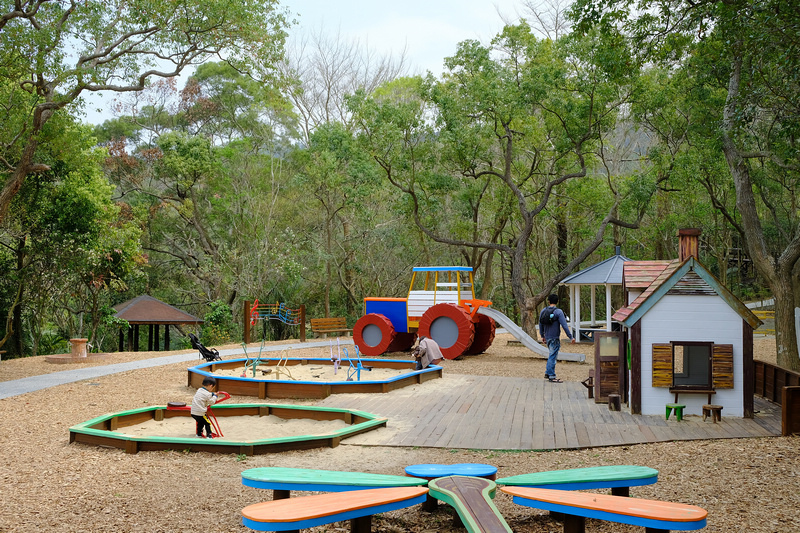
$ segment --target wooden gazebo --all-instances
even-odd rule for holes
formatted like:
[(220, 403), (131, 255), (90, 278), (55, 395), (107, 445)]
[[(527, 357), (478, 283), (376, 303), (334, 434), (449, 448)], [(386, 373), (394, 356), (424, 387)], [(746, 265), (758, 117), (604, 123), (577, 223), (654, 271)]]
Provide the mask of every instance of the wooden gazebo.
[[(170, 342), (170, 326), (185, 325), (201, 325), (204, 321), (192, 315), (148, 295), (143, 295), (115, 306), (115, 317), (126, 320), (130, 326), (127, 331), (127, 351), (139, 351), (139, 338), (140, 326), (144, 325), (148, 326), (148, 351), (159, 351), (160, 337), (160, 329), (163, 325), (163, 350), (169, 350)], [(125, 332), (120, 329), (119, 344), (119, 351), (125, 351)]]
[[(570, 288), (570, 325), (574, 338), (581, 340), (581, 329), (585, 333), (591, 335), (598, 326), (598, 321), (596, 315), (596, 286), (603, 286), (605, 290), (605, 314), (604, 327), (605, 331), (612, 331), (612, 323), (611, 290), (612, 286), (622, 286), (623, 272), (623, 264), (631, 260), (620, 254), (620, 246), (616, 246), (615, 255), (603, 261), (569, 276), (560, 283)], [(582, 322), (580, 311), (581, 288), (585, 286), (590, 286), (590, 321)]]

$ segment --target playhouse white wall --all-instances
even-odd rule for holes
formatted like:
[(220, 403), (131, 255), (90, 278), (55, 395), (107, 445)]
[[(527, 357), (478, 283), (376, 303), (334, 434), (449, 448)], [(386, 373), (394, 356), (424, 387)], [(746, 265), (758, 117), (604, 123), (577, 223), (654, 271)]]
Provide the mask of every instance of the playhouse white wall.
[[(642, 415), (665, 415), (665, 404), (674, 402), (674, 396), (666, 387), (652, 387), (652, 344), (657, 343), (684, 342), (691, 341), (733, 345), (733, 367), (734, 389), (718, 389), (711, 402), (723, 406), (723, 416), (744, 416), (743, 395), (743, 330), (742, 319), (726, 302), (716, 295), (664, 295), (641, 319), (641, 403)], [(681, 394), (678, 402), (686, 406), (684, 414), (702, 415), (702, 406), (709, 400), (705, 394)]]

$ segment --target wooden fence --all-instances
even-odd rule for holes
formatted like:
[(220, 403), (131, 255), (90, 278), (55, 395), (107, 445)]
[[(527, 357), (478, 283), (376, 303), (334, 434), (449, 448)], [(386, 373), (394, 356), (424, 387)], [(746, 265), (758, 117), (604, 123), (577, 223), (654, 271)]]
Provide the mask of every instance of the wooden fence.
[(782, 406), (782, 435), (790, 435), (800, 433), (800, 373), (785, 369), (771, 364), (755, 360), (755, 380), (754, 393)]

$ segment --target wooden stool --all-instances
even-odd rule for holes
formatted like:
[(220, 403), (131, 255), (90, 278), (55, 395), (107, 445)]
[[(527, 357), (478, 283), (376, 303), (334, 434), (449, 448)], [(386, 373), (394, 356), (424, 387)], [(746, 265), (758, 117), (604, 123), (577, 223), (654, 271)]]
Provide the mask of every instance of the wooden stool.
[(702, 406), (703, 420), (704, 422), (708, 416), (711, 416), (714, 423), (721, 420), (721, 410), (724, 408), (720, 405), (716, 405), (708, 404)]
[(619, 394), (608, 394), (608, 406), (610, 411), (617, 411), (617, 412), (621, 410), (621, 398)]
[(683, 410), (686, 406), (682, 404), (672, 403), (668, 403), (666, 406), (666, 419), (669, 419), (671, 413), (674, 409), (677, 421), (681, 421), (683, 416)]

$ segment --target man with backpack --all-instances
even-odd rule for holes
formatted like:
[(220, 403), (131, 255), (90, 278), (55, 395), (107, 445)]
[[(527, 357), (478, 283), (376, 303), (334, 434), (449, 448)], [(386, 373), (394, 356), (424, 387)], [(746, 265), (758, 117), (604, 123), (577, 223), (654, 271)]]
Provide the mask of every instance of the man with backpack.
[(562, 383), (563, 381), (556, 377), (555, 370), (555, 366), (559, 350), (561, 345), (560, 340), (560, 331), (562, 327), (573, 345), (576, 342), (574, 337), (570, 333), (564, 312), (555, 306), (559, 300), (557, 294), (549, 294), (548, 299), (549, 305), (542, 310), (539, 319), (539, 332), (543, 342), (548, 346), (549, 352), (548, 360), (546, 366), (545, 379), (547, 379), (552, 383)]

